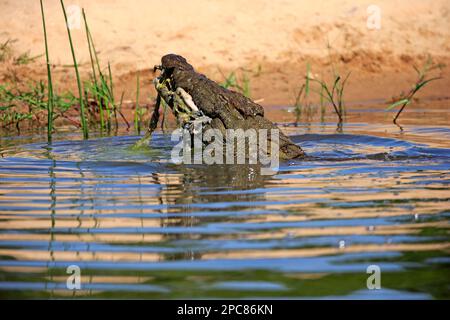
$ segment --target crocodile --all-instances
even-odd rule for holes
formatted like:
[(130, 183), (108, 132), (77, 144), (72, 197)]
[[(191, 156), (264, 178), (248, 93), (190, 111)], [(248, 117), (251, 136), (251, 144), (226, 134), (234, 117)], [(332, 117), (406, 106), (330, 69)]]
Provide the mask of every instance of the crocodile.
[[(184, 57), (174, 54), (167, 54), (162, 57), (160, 65), (155, 66), (154, 71), (161, 70), (160, 76), (155, 78), (153, 82), (158, 93), (154, 110), (146, 134), (136, 145), (141, 146), (149, 143), (152, 133), (156, 129), (159, 117), (159, 109), (162, 99), (169, 106), (176, 118), (179, 126), (194, 131), (193, 123), (203, 123), (202, 130), (217, 129), (224, 133), (228, 129), (241, 129), (245, 130), (252, 129), (264, 129), (269, 130), (278, 129), (276, 125), (264, 117), (264, 108), (250, 99), (239, 93), (228, 89), (211, 80), (204, 75), (195, 71), (193, 67)], [(286, 160), (306, 157), (301, 147), (295, 144), (283, 133), (279, 129), (279, 159)]]

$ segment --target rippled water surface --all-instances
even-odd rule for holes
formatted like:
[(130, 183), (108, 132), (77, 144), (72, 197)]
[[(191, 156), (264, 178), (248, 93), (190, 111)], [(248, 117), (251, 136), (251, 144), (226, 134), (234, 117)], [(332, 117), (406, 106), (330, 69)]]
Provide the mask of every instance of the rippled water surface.
[[(408, 127), (403, 133), (378, 126), (352, 124), (344, 127), (343, 133), (336, 133), (333, 125), (289, 128), (294, 141), (302, 146), (312, 158), (282, 163), (279, 172), (273, 176), (261, 176), (256, 168), (245, 166), (191, 166), (175, 165), (170, 162), (171, 141), (169, 136), (159, 133), (154, 137), (152, 150), (136, 152), (129, 149), (138, 137), (120, 136), (79, 141), (69, 134), (62, 136), (49, 147), (42, 137), (2, 138), (0, 165), (0, 297), (107, 297), (184, 298), (215, 297), (388, 298), (450, 298), (449, 207), (450, 129), (443, 127)], [(81, 268), (81, 291), (71, 291), (66, 288), (67, 268), (72, 264)], [(381, 290), (367, 290), (367, 270), (371, 264), (381, 267)]]

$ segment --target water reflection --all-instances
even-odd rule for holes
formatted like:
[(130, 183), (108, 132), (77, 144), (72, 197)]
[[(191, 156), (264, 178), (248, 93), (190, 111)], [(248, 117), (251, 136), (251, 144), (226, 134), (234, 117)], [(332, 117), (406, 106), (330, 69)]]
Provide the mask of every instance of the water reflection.
[[(207, 223), (220, 223), (229, 219), (226, 215), (216, 216), (199, 215), (194, 213), (210, 211), (209, 204), (213, 204), (212, 212), (218, 212), (214, 209), (230, 210), (231, 205), (233, 210), (245, 210), (246, 206), (232, 205), (238, 202), (244, 202), (248, 203), (262, 201), (266, 198), (262, 192), (245, 192), (263, 187), (270, 176), (260, 174), (259, 166), (242, 165), (232, 166), (226, 165), (196, 166), (171, 166), (177, 173), (164, 177), (165, 188), (161, 192), (161, 204), (171, 207), (166, 217), (161, 218), (161, 228), (192, 228)], [(169, 253), (164, 255), (164, 260), (172, 260), (185, 259), (190, 260), (201, 259), (202, 255), (201, 251), (188, 250), (182, 253)], [(198, 239), (198, 235), (191, 233), (181, 233), (169, 233), (164, 236), (164, 241), (194, 240)], [(223, 207), (216, 204), (226, 204)]]
[[(0, 161), (0, 296), (88, 296), (181, 297), (187, 289), (193, 297), (230, 296), (236, 297), (261, 296), (338, 296), (365, 295), (365, 268), (372, 263), (381, 264), (390, 289), (401, 296), (417, 287), (423, 288), (425, 297), (448, 297), (448, 232), (449, 172), (450, 164), (449, 149), (414, 142), (348, 132), (344, 135), (317, 135), (298, 136), (294, 140), (302, 143), (312, 156), (310, 160), (285, 162), (275, 176), (262, 176), (256, 166), (184, 166), (167, 163), (170, 147), (164, 137), (157, 137), (155, 150), (142, 154), (130, 153), (128, 148), (136, 138), (121, 137), (93, 140), (86, 142), (75, 141), (55, 142), (50, 149), (41, 144), (21, 145)], [(83, 290), (74, 293), (65, 289), (65, 267), (77, 263), (83, 270)]]

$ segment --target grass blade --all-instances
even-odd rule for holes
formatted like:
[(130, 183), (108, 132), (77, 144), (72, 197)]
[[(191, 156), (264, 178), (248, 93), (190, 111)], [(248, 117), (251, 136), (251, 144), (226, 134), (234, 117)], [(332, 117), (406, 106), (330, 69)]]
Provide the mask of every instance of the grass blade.
[(97, 80), (95, 68), (94, 63), (93, 51), (92, 47), (90, 34), (89, 30), (85, 13), (84, 9), (82, 9), (82, 14), (84, 21), (87, 40), (89, 52), (91, 64), (91, 68), (93, 77), (94, 83), (97, 84)]
[(140, 134), (140, 118), (139, 99), (139, 71), (137, 74), (136, 82), (137, 80), (136, 98), (136, 104), (135, 108), (134, 123), (135, 129), (138, 134)]
[(66, 12), (63, 0), (60, 0), (65, 20), (71, 51), (74, 64), (75, 74), (76, 72), (77, 83), (79, 96), (80, 112), (80, 117), (84, 139), (88, 139), (88, 129), (85, 116), (85, 113), (82, 89), (78, 66), (76, 59), (73, 43), (69, 26)]
[(437, 80), (442, 79), (441, 77), (436, 77), (434, 78), (430, 78), (432, 79), (425, 80), (418, 84), (413, 91), (413, 95), (414, 94), (423, 87), (430, 82)]
[(45, 18), (44, 10), (43, 6), (43, 2), (44, 1), (40, 0), (41, 13), (42, 17), (43, 28), (45, 45), (45, 51), (47, 68), (48, 88), (47, 115), (48, 113), (47, 122), (47, 132), (48, 142), (51, 142), (52, 138), (53, 124), (53, 107), (54, 109), (53, 100), (53, 87), (51, 74), (51, 70), (49, 58), (48, 42), (47, 37)]
[(308, 61), (306, 66), (307, 68), (306, 72), (305, 87), (305, 99), (308, 100), (308, 98), (310, 90), (310, 64)]
[(400, 105), (407, 104), (411, 103), (409, 99), (403, 99), (398, 101), (394, 103), (393, 103), (386, 108), (387, 111), (392, 109)]

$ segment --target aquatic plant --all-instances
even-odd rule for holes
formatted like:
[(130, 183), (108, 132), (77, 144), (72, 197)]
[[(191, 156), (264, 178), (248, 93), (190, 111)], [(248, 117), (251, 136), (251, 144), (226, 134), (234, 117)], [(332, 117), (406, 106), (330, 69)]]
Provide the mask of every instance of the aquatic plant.
[(302, 84), (296, 96), (294, 106), (294, 110), (296, 117), (296, 123), (300, 122), (301, 117), (302, 113), (303, 105), (301, 100), (303, 95), (304, 95), (305, 85), (306, 84)]
[(296, 96), (294, 106), (294, 110), (296, 117), (296, 122), (297, 124), (300, 120), (304, 109), (307, 109), (311, 114), (311, 104), (309, 100), (310, 90), (311, 92), (310, 82), (311, 78), (310, 75), (310, 71), (311, 67), (309, 62), (307, 62), (306, 67), (306, 72), (304, 77), (305, 81), (301, 86)]
[(54, 94), (53, 91), (53, 85), (52, 81), (50, 61), (49, 57), (48, 42), (46, 28), (45, 17), (43, 5), (43, 1), (41, 0), (40, 1), (41, 13), (42, 19), (44, 36), (45, 50), (46, 62), (47, 76), (48, 88), (47, 92), (48, 96), (47, 101), (47, 137), (49, 143), (52, 139), (53, 123), (53, 106), (54, 108), (53, 99)]
[[(87, 41), (90, 59), (92, 76), (92, 82), (85, 82), (85, 86), (94, 96), (94, 98), (99, 109), (100, 115), (100, 129), (103, 130), (104, 126), (103, 103), (102, 102), (101, 86), (98, 86), (96, 71), (96, 68), (94, 62), (95, 47), (91, 40), (91, 36), (86, 17), (84, 9), (82, 9), (82, 14), (84, 22)], [(98, 65), (98, 61), (96, 58), (95, 62), (97, 62), (98, 69), (100, 69)]]
[(327, 42), (327, 47), (330, 66), (331, 66), (332, 82), (328, 83), (325, 81), (323, 75), (320, 80), (312, 77), (307, 77), (307, 80), (313, 81), (319, 85), (319, 91), (317, 91), (320, 98), (321, 117), (323, 122), (326, 111), (325, 106), (325, 101), (328, 101), (332, 105), (335, 112), (339, 120), (338, 124), (341, 125), (344, 119), (346, 111), (344, 100), (344, 95), (346, 84), (352, 72), (348, 72), (343, 78), (340, 73), (333, 59), (331, 42)]
[(89, 51), (92, 76), (92, 81), (85, 81), (85, 85), (94, 97), (95, 103), (99, 110), (100, 126), (101, 131), (104, 129), (111, 130), (112, 125), (111, 123), (113, 115), (117, 125), (117, 108), (116, 108), (113, 90), (113, 80), (110, 63), (108, 61), (108, 74), (106, 77), (102, 72), (94, 41), (89, 28), (84, 8), (82, 12)]
[[(78, 69), (80, 65), (76, 60), (74, 48), (69, 28), (68, 30), (69, 42), (74, 63), (70, 65), (62, 65), (63, 68), (74, 68), (77, 81), (78, 91), (77, 97), (70, 92), (60, 94), (56, 93), (52, 79), (51, 65), (49, 54), (45, 15), (43, 1), (40, 1), (44, 39), (47, 74), (47, 80), (46, 84), (31, 81), (25, 89), (14, 76), (11, 83), (2, 84), (0, 90), (0, 119), (2, 128), (9, 127), (15, 125), (19, 130), (19, 124), (29, 119), (32, 127), (36, 124), (43, 125), (41, 114), (46, 111), (47, 117), (46, 121), (48, 141), (51, 141), (55, 118), (62, 118), (82, 129), (84, 138), (88, 138), (88, 125), (100, 125), (100, 131), (106, 130), (110, 131), (114, 123), (117, 130), (118, 122), (117, 116), (120, 115), (129, 129), (129, 123), (120, 110), (123, 103), (124, 92), (121, 97), (119, 105), (115, 105), (113, 78), (111, 65), (108, 61), (107, 71), (105, 72), (101, 69), (99, 60), (92, 36), (87, 21), (84, 9), (82, 10), (90, 57), (91, 78), (81, 83), (81, 78)], [(12, 59), (13, 53), (11, 46), (14, 40), (8, 40), (0, 46), (0, 59)], [(30, 63), (41, 56), (32, 57), (28, 52), (13, 59), (13, 64), (18, 65)], [(79, 123), (72, 118), (74, 112), (67, 112), (79, 107), (77, 113), (80, 119)], [(42, 91), (41, 98), (31, 98), (37, 91)], [(63, 1), (61, 1), (64, 17), (67, 25), (67, 18)]]
[(139, 92), (140, 94), (139, 72), (138, 72), (136, 76), (136, 100), (135, 104), (134, 121), (134, 125), (135, 131), (139, 134), (140, 134), (141, 126), (141, 113), (139, 105)]
[(403, 111), (406, 106), (411, 103), (415, 94), (425, 86), (431, 82), (436, 80), (443, 79), (440, 75), (435, 77), (427, 78), (429, 73), (435, 70), (442, 70), (445, 66), (442, 64), (435, 64), (429, 56), (424, 65), (420, 70), (417, 66), (413, 66), (416, 72), (418, 77), (416, 81), (411, 88), (406, 94), (403, 91), (398, 98), (385, 109), (387, 110), (391, 110), (399, 106), (401, 107), (396, 114), (393, 119), (393, 123), (396, 124), (398, 119), (400, 115)]
[(345, 111), (345, 107), (343, 97), (346, 83), (351, 73), (350, 71), (343, 79), (339, 74), (335, 74), (334, 79), (332, 85), (323, 80), (315, 79), (310, 78), (312, 82), (313, 81), (319, 84), (320, 88), (319, 95), (324, 99), (328, 100), (328, 102), (332, 104), (333, 108), (339, 119), (339, 123), (343, 122)]
[(68, 22), (68, 20), (63, 0), (60, 0), (61, 5), (63, 12), (67, 30), (74, 66), (77, 82), (79, 98), (80, 113), (80, 117), (83, 135), (84, 139), (88, 139), (88, 127), (86, 122), (85, 111), (83, 91), (79, 72), (78, 68), (78, 64), (76, 58), (71, 34)]
[(326, 111), (324, 97), (324, 90), (322, 85), (320, 88), (319, 94), (320, 98), (320, 103), (321, 117), (321, 121), (323, 122), (325, 117)]
[[(311, 66), (309, 62), (306, 63), (306, 72), (304, 78), (304, 82), (300, 87), (295, 99), (294, 109), (296, 116), (297, 124), (306, 109), (308, 117), (317, 112), (318, 106), (320, 106), (321, 120), (323, 122), (326, 111), (326, 102), (329, 102), (333, 107), (334, 111), (338, 117), (338, 123), (340, 127), (346, 113), (344, 98), (344, 94), (347, 82), (352, 72), (347, 73), (345, 77), (342, 77), (333, 59), (332, 48), (328, 41), (327, 45), (329, 61), (331, 68), (331, 72), (332, 82), (325, 81), (323, 75), (318, 79), (311, 74)], [(310, 95), (311, 89), (319, 95), (319, 105), (313, 105), (310, 101)], [(311, 82), (318, 84), (318, 90), (311, 85)]]

